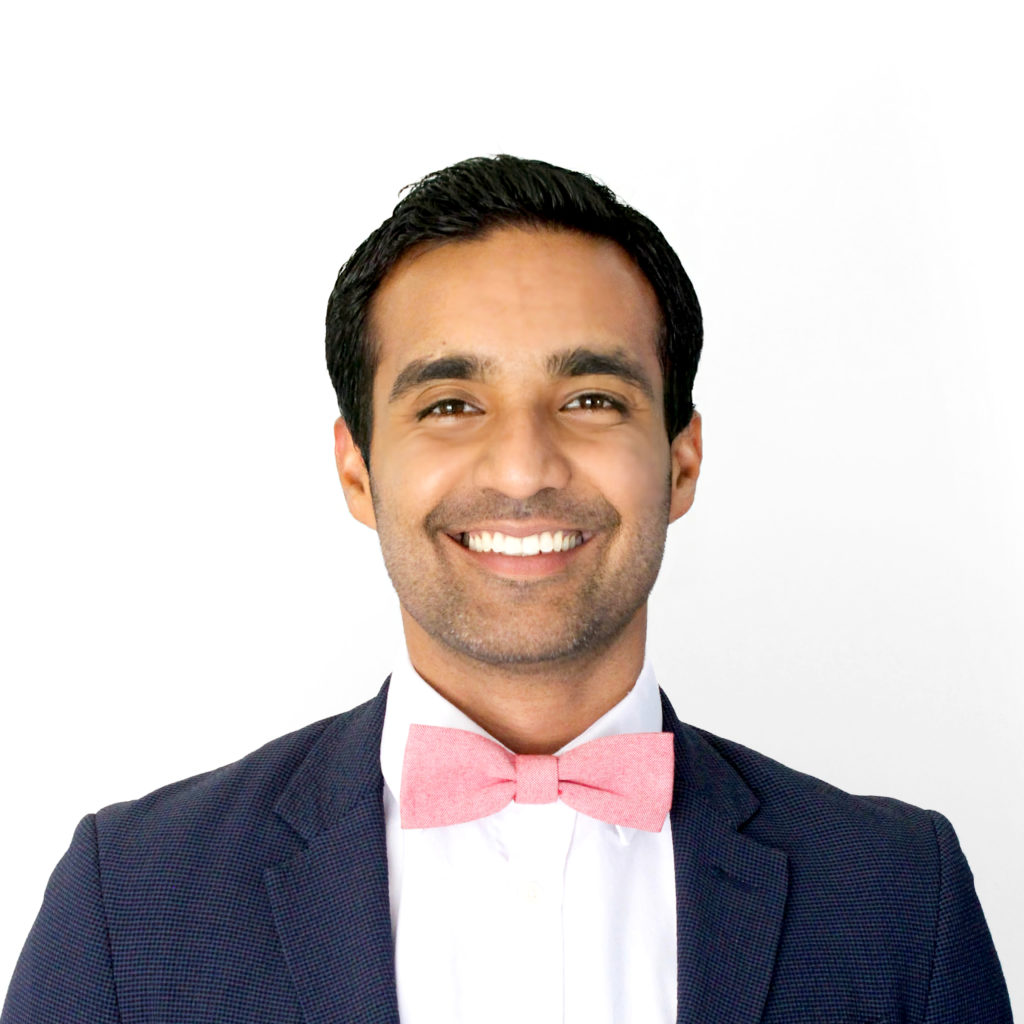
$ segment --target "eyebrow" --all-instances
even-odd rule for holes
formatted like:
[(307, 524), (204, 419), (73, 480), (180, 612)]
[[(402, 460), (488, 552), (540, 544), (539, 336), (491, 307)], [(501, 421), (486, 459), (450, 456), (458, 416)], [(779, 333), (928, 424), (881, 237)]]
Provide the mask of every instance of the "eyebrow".
[(389, 402), (394, 402), (411, 390), (435, 380), (482, 380), (491, 362), (463, 354), (433, 358), (424, 358), (413, 360), (398, 373), (392, 385), (389, 395)]
[[(606, 351), (600, 351), (583, 346), (551, 354), (547, 360), (547, 371), (552, 378), (567, 378), (594, 375), (614, 376), (638, 388), (650, 399), (654, 399), (654, 388), (643, 367), (622, 348)], [(400, 370), (391, 386), (388, 402), (393, 403), (410, 391), (427, 383), (439, 380), (469, 380), (482, 381), (493, 364), (492, 360), (484, 360), (472, 355), (453, 354), (448, 356), (415, 359)]]
[(547, 364), (548, 372), (554, 377), (573, 377), (591, 375), (604, 375), (617, 377), (637, 387), (650, 399), (654, 399), (654, 388), (643, 367), (621, 347), (611, 351), (597, 351), (583, 346), (550, 355)]

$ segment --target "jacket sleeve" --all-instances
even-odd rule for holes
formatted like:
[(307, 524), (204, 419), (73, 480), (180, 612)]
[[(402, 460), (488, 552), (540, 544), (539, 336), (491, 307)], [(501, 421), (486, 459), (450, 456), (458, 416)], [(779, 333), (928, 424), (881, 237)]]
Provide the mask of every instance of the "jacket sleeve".
[(926, 1024), (1013, 1024), (1007, 989), (994, 945), (975, 891), (973, 877), (951, 824), (934, 810), (931, 814), (937, 840), (941, 873), (932, 968), (925, 1018)]
[(80, 822), (69, 848), (49, 879), (41, 909), (17, 963), (0, 1018), (0, 1024), (116, 1024), (119, 1020), (106, 921), (103, 906), (94, 815), (89, 815)]

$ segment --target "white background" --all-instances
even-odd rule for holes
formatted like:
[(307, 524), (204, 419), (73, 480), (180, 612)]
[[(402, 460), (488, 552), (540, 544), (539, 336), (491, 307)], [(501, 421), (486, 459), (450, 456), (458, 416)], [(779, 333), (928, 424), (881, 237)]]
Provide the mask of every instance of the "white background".
[(465, 156), (508, 151), (592, 172), (659, 224), (688, 267), (706, 312), (706, 346), (695, 394), (705, 425), (705, 467), (694, 511), (674, 527), (652, 606), (651, 651), (680, 716), (854, 792), (890, 794), (944, 812), (958, 829), (1015, 998), (1024, 999), (1022, 622), (1022, 201), (1020, 33), (1009, 4), (629, 3), (243, 4), (10, 3), (0, 26), (0, 93), (3, 103), (0, 425), (2, 429), (0, 991), (35, 915), (47, 877), (83, 813), (237, 758), (273, 737), (366, 699), (378, 689), (400, 641), (396, 606), (371, 533), (349, 520), (334, 474), (330, 427), (337, 410), (322, 359), (323, 310), (339, 264), (396, 203), (399, 187)]

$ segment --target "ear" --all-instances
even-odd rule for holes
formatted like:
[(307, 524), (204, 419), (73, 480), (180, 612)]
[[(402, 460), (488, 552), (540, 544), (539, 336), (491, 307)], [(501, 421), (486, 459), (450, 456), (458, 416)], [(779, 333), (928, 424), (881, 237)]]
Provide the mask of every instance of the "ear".
[(342, 418), (338, 418), (334, 425), (336, 463), (339, 477), (349, 510), (355, 519), (375, 530), (376, 526), (368, 471), (360, 451), (354, 442), (346, 423)]
[(702, 459), (702, 424), (700, 414), (694, 411), (688, 425), (671, 441), (671, 473), (669, 521), (672, 522), (684, 515), (692, 506)]

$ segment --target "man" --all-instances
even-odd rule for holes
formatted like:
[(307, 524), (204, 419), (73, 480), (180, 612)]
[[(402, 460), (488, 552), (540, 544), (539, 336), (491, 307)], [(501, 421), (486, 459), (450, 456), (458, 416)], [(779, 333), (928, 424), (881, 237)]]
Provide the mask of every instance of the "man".
[(587, 177), (542, 163), (501, 157), (467, 161), (423, 179), (342, 268), (327, 311), (327, 359), (342, 415), (335, 426), (337, 468), (352, 515), (376, 530), (401, 606), (407, 649), (375, 700), (271, 743), (238, 763), (85, 818), (53, 878), (13, 980), (2, 1022), (503, 1021), (615, 1022), (1005, 1022), (1011, 1015), (1000, 967), (953, 830), (940, 815), (881, 798), (857, 798), (678, 721), (645, 660), (646, 601), (659, 568), (668, 524), (690, 509), (701, 462), (701, 422), (690, 397), (702, 340), (699, 306), (682, 266), (655, 226)]

